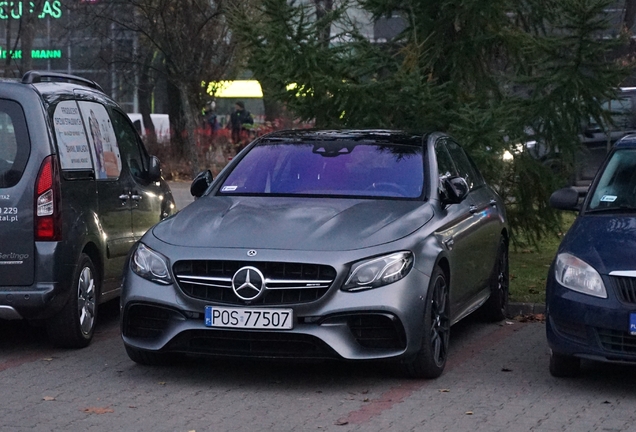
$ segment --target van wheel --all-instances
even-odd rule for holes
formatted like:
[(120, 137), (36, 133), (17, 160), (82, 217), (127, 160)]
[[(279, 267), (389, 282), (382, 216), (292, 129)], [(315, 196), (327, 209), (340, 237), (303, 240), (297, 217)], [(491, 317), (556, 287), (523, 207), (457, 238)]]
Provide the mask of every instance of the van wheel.
[(483, 305), (480, 310), (480, 314), (483, 319), (488, 322), (496, 322), (505, 319), (505, 315), (509, 296), (509, 276), (508, 245), (506, 240), (502, 236), (500, 243), (495, 264), (490, 282), (491, 295)]
[(580, 359), (576, 357), (557, 353), (551, 351), (550, 358), (549, 369), (552, 376), (557, 377), (574, 377), (579, 375), (580, 371)]
[(414, 378), (437, 378), (442, 374), (447, 360), (449, 343), (450, 327), (450, 311), (449, 290), (444, 272), (437, 266), (431, 278), (427, 295), (424, 316), (424, 327), (422, 331), (422, 344), (420, 349), (413, 359), (404, 364), (405, 371), (408, 376)]
[(48, 322), (47, 332), (50, 340), (56, 346), (66, 348), (81, 348), (89, 345), (93, 337), (96, 322), (97, 310), (97, 301), (99, 290), (99, 278), (92, 261), (86, 254), (82, 254), (76, 267), (72, 292), (64, 308)]
[(141, 350), (125, 345), (126, 353), (132, 361), (141, 365), (152, 366), (165, 366), (174, 364), (179, 357), (178, 354), (172, 353), (164, 353)]

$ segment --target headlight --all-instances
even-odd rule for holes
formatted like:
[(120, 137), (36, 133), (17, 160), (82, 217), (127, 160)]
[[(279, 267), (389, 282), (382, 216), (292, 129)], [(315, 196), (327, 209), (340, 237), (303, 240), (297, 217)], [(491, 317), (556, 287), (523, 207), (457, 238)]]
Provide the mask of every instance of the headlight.
[(346, 291), (356, 291), (379, 287), (385, 285), (395, 282), (405, 277), (409, 272), (413, 265), (413, 253), (404, 251), (366, 260), (356, 263), (352, 266), (351, 272), (342, 289)]
[(600, 275), (595, 269), (585, 262), (570, 254), (566, 253), (562, 253), (557, 256), (555, 265), (556, 281), (568, 289), (600, 298), (607, 298), (607, 293)]
[(163, 284), (171, 284), (172, 282), (168, 268), (167, 259), (160, 254), (152, 250), (143, 244), (141, 242), (132, 255), (131, 268), (136, 274), (151, 281)]

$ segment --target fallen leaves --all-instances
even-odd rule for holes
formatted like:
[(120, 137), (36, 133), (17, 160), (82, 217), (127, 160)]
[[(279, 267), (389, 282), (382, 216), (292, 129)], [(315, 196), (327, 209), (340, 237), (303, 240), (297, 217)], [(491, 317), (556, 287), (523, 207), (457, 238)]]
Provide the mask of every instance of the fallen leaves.
[(45, 401), (52, 401), (56, 400), (55, 397), (49, 396), (44, 396), (43, 399)]
[(341, 420), (337, 420), (334, 424), (340, 426), (347, 425), (349, 422), (345, 420), (339, 419)]
[(529, 322), (545, 322), (545, 315), (543, 314), (526, 314), (524, 315), (519, 315), (514, 318), (516, 321), (524, 323)]
[(107, 407), (88, 407), (81, 410), (85, 413), (92, 414), (97, 414), (99, 415), (109, 413), (114, 413), (114, 409)]

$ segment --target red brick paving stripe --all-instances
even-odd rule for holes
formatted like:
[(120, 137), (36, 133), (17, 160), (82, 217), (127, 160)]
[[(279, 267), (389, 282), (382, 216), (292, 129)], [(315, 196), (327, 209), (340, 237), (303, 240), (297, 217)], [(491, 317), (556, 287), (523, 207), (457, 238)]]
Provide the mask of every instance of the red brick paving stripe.
[[(357, 410), (349, 413), (345, 417), (338, 419), (337, 424), (360, 424), (367, 423), (375, 417), (390, 409), (395, 405), (402, 402), (409, 397), (415, 392), (435, 383), (435, 380), (414, 380), (394, 387), (385, 392), (378, 398), (370, 401)], [(501, 342), (526, 325), (526, 324), (515, 322), (515, 325), (505, 325), (489, 334), (474, 341), (453, 354), (447, 361), (445, 369), (445, 373), (459, 366), (484, 351)]]

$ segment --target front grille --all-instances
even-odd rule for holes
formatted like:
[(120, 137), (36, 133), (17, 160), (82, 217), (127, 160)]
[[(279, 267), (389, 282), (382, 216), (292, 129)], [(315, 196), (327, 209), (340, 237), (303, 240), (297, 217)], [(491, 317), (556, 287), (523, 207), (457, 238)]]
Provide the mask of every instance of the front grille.
[(239, 269), (246, 266), (255, 267), (264, 274), (266, 287), (263, 295), (253, 301), (249, 302), (250, 305), (270, 305), (293, 304), (310, 302), (320, 299), (328, 290), (336, 276), (336, 270), (329, 266), (313, 264), (269, 262), (218, 261), (212, 260), (177, 261), (172, 267), (179, 286), (186, 295), (195, 298), (219, 303), (234, 304), (243, 304), (248, 303), (236, 296), (232, 288), (232, 278)]
[(388, 349), (405, 349), (405, 339), (404, 330), (397, 318), (391, 315), (379, 314), (366, 314), (351, 316), (347, 321), (350, 330), (359, 344), (365, 348)]
[(636, 336), (631, 335), (627, 332), (600, 328), (596, 329), (600, 341), (602, 346), (605, 350), (620, 353), (636, 354)]
[(628, 304), (636, 304), (636, 278), (630, 277), (614, 276), (610, 276), (611, 282), (614, 288), (618, 298), (622, 302)]
[(125, 315), (126, 319), (123, 325), (123, 333), (126, 337), (146, 339), (152, 339), (160, 336), (169, 326), (171, 321), (186, 319), (177, 312), (166, 308), (150, 305), (143, 305), (137, 304), (129, 307)]
[(245, 332), (229, 330), (218, 330), (192, 330), (183, 332), (170, 342), (167, 351), (183, 351), (193, 354), (220, 356), (270, 358), (319, 359), (334, 359), (339, 357), (332, 349), (315, 336), (292, 333), (260, 332)]

